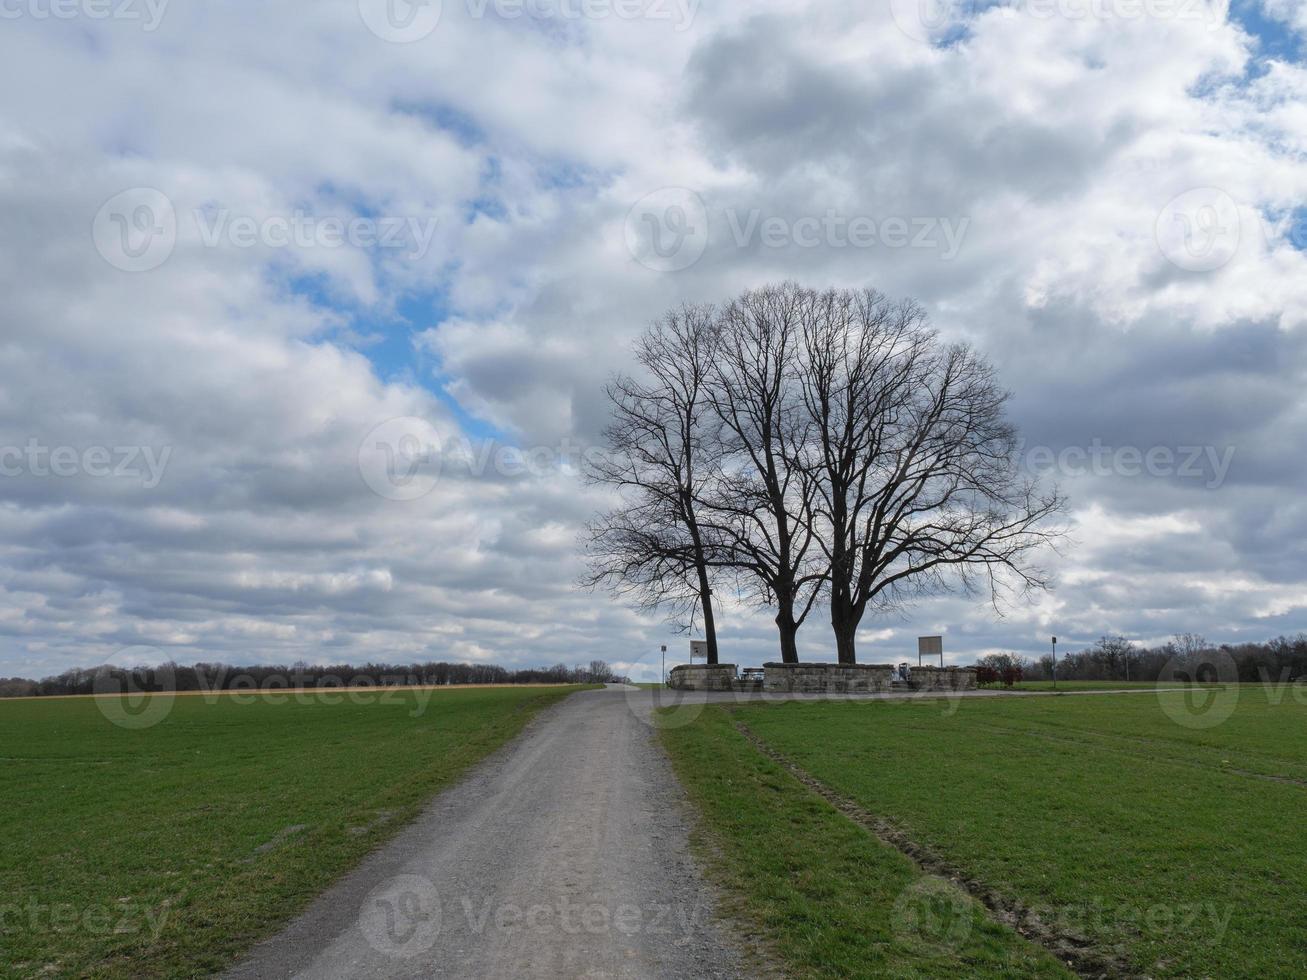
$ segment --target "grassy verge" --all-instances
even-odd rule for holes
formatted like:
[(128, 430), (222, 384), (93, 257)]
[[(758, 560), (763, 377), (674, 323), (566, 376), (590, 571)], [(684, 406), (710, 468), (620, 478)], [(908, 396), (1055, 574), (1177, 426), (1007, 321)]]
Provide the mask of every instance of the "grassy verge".
[[(1296, 819), (1307, 802), (1307, 707), (1294, 697), (1247, 685), (1216, 715), (1208, 713), (1213, 691), (1080, 698), (975, 700), (909, 703), (795, 703), (741, 707), (734, 715), (764, 742), (831, 790), (889, 821), (966, 875), (1031, 910), (1035, 918), (1126, 962), (1130, 971), (1149, 976), (1286, 976), (1307, 974), (1307, 905), (1307, 854), (1300, 845)], [(852, 887), (847, 870), (817, 867), (815, 894)], [(692, 744), (725, 723), (706, 716), (703, 732), (669, 733), (669, 746)], [(719, 814), (709, 822), (735, 837), (738, 823)], [(809, 853), (801, 853), (790, 873), (808, 871)], [(682, 765), (691, 782), (708, 780)], [(766, 794), (756, 786), (745, 795), (756, 800)]]
[(577, 688), (483, 688), (432, 692), (392, 691), (358, 695), (177, 697), (163, 722), (137, 731), (116, 727), (91, 698), (0, 702), (0, 836), (6, 843), (0, 863), (0, 959), (9, 975), (125, 977), (201, 976), (223, 967), (255, 941), (278, 930), (316, 894), (417, 813), (427, 799), (521, 730), (535, 712)]
[(703, 856), (727, 890), (731, 912), (754, 927), (764, 943), (776, 950), (793, 975), (818, 977), (1067, 976), (1053, 957), (987, 917), (983, 908), (954, 888), (922, 875), (909, 860), (856, 825), (751, 746), (733, 726), (729, 712), (710, 706), (692, 725), (663, 729), (662, 736), (679, 776), (702, 815), (702, 829), (695, 834)]
[[(1062, 680), (1057, 682), (1056, 691), (1114, 691), (1151, 690), (1157, 688), (1175, 688), (1184, 686), (1176, 683), (1129, 681), (1096, 681)], [(1042, 691), (1050, 691), (1055, 689), (1052, 681), (1023, 681), (1014, 685), (1013, 690)]]

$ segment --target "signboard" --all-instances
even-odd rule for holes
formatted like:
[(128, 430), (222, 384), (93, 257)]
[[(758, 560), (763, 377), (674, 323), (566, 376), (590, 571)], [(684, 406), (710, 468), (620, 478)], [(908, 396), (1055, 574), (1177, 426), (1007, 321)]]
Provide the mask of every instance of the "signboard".
[(919, 666), (925, 657), (939, 657), (940, 665), (943, 668), (943, 657), (942, 636), (923, 636), (918, 638)]
[(708, 645), (706, 640), (698, 640), (692, 639), (689, 641), (690, 649), (690, 662), (693, 663), (697, 658), (706, 662), (708, 657)]

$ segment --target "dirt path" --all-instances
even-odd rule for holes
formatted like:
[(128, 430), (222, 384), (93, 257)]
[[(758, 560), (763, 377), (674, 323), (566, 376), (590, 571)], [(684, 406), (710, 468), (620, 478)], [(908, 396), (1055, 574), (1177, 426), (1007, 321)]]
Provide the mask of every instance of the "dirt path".
[(688, 855), (686, 803), (646, 719), (653, 695), (610, 689), (578, 693), (538, 716), (518, 739), (481, 765), (465, 780), (436, 799), (416, 822), (322, 895), (282, 933), (259, 946), (227, 976), (232, 978), (313, 977), (348, 978), (705, 978), (746, 976), (735, 942), (714, 920), (712, 895)]

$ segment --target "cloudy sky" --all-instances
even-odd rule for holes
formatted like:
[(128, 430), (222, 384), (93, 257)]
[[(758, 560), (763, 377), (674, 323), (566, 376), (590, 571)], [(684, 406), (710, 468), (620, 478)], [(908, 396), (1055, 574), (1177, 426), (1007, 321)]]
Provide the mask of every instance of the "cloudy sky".
[[(1071, 498), (1074, 545), (1055, 561), (1057, 591), (1000, 618), (982, 602), (942, 599), (863, 627), (863, 659), (894, 659), (938, 631), (952, 660), (1004, 648), (1039, 654), (1053, 632), (1067, 649), (1113, 631), (1147, 643), (1186, 629), (1227, 641), (1307, 629), (1307, 412), (1303, 394), (1307, 360), (1307, 7), (1285, 0), (928, 0), (724, 2), (685, 0), (348, 0), (204, 4), (189, 0), (4, 0), (0, 5), (0, 469), (0, 674), (37, 676), (151, 647), (179, 661), (275, 662), (458, 659), (520, 664), (656, 658), (659, 643), (685, 644), (657, 621), (575, 588), (578, 527), (598, 502), (576, 479), (575, 462), (604, 424), (603, 380), (627, 365), (630, 339), (664, 308), (783, 278), (918, 297), (945, 335), (972, 340), (996, 362), (1035, 468), (1052, 469)], [(738, 608), (723, 626), (727, 659), (759, 664), (775, 650), (768, 617)], [(384, 455), (427, 446), (424, 464), (394, 480)], [(820, 612), (799, 637), (807, 655), (830, 655)]]

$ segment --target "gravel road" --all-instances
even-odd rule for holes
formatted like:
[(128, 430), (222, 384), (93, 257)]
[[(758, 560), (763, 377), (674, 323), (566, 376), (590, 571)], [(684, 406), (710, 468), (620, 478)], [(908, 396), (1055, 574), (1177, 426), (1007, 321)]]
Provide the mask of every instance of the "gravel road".
[(516, 740), (475, 768), (465, 780), (436, 798), (416, 821), (323, 894), (281, 934), (258, 945), (228, 978), (453, 978), (710, 978), (747, 976), (735, 939), (713, 917), (713, 896), (688, 854), (686, 804), (647, 719), (654, 695), (629, 688), (577, 693), (539, 715)]

